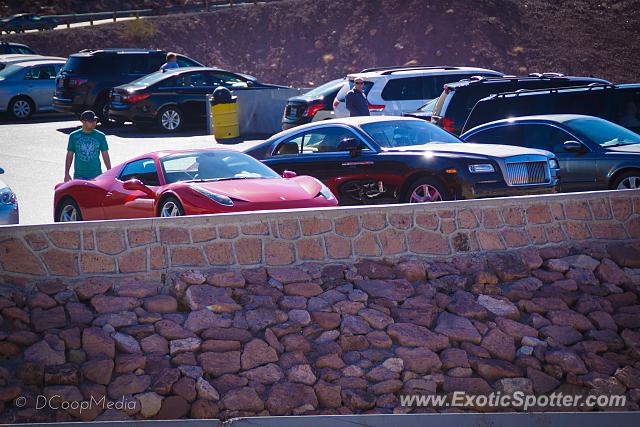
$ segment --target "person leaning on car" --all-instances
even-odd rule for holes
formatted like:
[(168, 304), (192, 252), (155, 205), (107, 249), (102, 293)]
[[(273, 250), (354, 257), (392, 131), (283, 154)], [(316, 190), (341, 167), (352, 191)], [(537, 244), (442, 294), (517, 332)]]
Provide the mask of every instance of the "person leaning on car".
[(93, 111), (87, 110), (81, 114), (80, 119), (82, 124), (82, 128), (72, 132), (69, 136), (65, 166), (65, 173), (64, 182), (70, 181), (71, 177), (69, 173), (72, 161), (74, 164), (74, 179), (82, 179), (87, 180), (95, 178), (102, 173), (100, 159), (101, 154), (107, 170), (111, 168), (111, 163), (108, 151), (108, 146), (105, 134), (95, 129), (97, 121), (97, 117)]
[(177, 62), (177, 54), (173, 52), (169, 52), (166, 56), (166, 61), (160, 68), (161, 71), (175, 68), (179, 68), (179, 64)]
[(361, 116), (369, 116), (370, 114), (368, 107), (368, 102), (365, 94), (363, 90), (364, 82), (362, 78), (355, 78), (354, 81), (354, 86), (347, 94), (345, 98), (347, 110), (350, 112), (350, 117)]

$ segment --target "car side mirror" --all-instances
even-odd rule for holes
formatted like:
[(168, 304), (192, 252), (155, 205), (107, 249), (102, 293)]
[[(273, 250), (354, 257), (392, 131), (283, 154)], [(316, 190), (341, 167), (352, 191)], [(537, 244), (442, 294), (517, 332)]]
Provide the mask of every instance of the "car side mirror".
[(360, 150), (361, 145), (359, 140), (355, 138), (344, 138), (340, 143), (338, 147), (340, 151), (349, 151), (351, 156), (352, 157), (356, 157)]
[(579, 142), (574, 140), (569, 140), (571, 141), (565, 141), (563, 144), (564, 151), (576, 153), (584, 152), (585, 148), (583, 144)]
[(4, 174), (4, 172), (5, 172), (3, 168), (0, 168), (0, 174)]
[(296, 172), (288, 170), (284, 170), (282, 174), (282, 177), (286, 179), (292, 178), (296, 176), (297, 176)]
[(123, 188), (127, 190), (134, 191), (141, 191), (148, 195), (152, 195), (155, 193), (150, 188), (145, 185), (138, 179), (132, 179), (125, 181), (123, 184)]

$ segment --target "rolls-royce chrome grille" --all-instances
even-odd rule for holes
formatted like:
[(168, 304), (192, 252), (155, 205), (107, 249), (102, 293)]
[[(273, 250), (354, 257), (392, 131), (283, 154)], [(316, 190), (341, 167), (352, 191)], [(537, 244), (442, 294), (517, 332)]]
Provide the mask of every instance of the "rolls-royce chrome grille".
[(544, 161), (538, 162), (527, 162), (507, 163), (507, 183), (512, 186), (526, 185), (541, 184), (548, 183), (550, 179), (550, 174), (548, 162)]

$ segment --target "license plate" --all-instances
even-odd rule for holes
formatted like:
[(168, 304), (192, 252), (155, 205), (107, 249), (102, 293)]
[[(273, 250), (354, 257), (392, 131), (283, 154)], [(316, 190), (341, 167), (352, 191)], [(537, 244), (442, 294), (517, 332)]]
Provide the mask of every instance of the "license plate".
[(289, 115), (292, 116), (296, 116), (297, 112), (297, 108), (293, 107), (290, 107), (290, 111)]
[(114, 95), (113, 98), (113, 102), (120, 102), (121, 98), (120, 95)]
[(64, 80), (62, 78), (58, 78), (56, 83), (57, 87), (63, 87), (64, 85)]

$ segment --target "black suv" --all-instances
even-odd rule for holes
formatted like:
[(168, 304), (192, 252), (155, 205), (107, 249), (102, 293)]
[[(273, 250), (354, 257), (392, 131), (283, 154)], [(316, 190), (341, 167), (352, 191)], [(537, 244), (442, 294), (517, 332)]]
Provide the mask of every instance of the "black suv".
[(492, 94), (523, 89), (539, 89), (559, 87), (584, 86), (593, 83), (609, 84), (606, 80), (588, 77), (571, 77), (556, 73), (546, 73), (542, 74), (536, 73), (524, 77), (510, 76), (495, 78), (476, 77), (445, 85), (444, 90), (437, 101), (432, 114), (431, 122), (456, 135), (460, 135), (464, 124), (470, 112), (478, 101)]
[(34, 55), (36, 54), (29, 46), (22, 44), (10, 42), (0, 42), (0, 55), (13, 54), (29, 54)]
[[(162, 50), (126, 49), (101, 49), (97, 50), (84, 50), (69, 57), (56, 79), (56, 88), (53, 100), (54, 109), (61, 112), (70, 112), (78, 114), (85, 110), (90, 109), (94, 110), (103, 124), (108, 123), (109, 95), (111, 89), (117, 86), (128, 83), (158, 70), (165, 61), (167, 52)], [(204, 66), (194, 60), (179, 54), (177, 61), (180, 67)]]
[(506, 118), (523, 116), (547, 114), (579, 114), (599, 117), (618, 124), (640, 134), (640, 84), (603, 85), (599, 84), (592, 84), (584, 87), (579, 87), (536, 90), (524, 90), (495, 94), (478, 101), (467, 119), (462, 132), (464, 132), (482, 124)]

